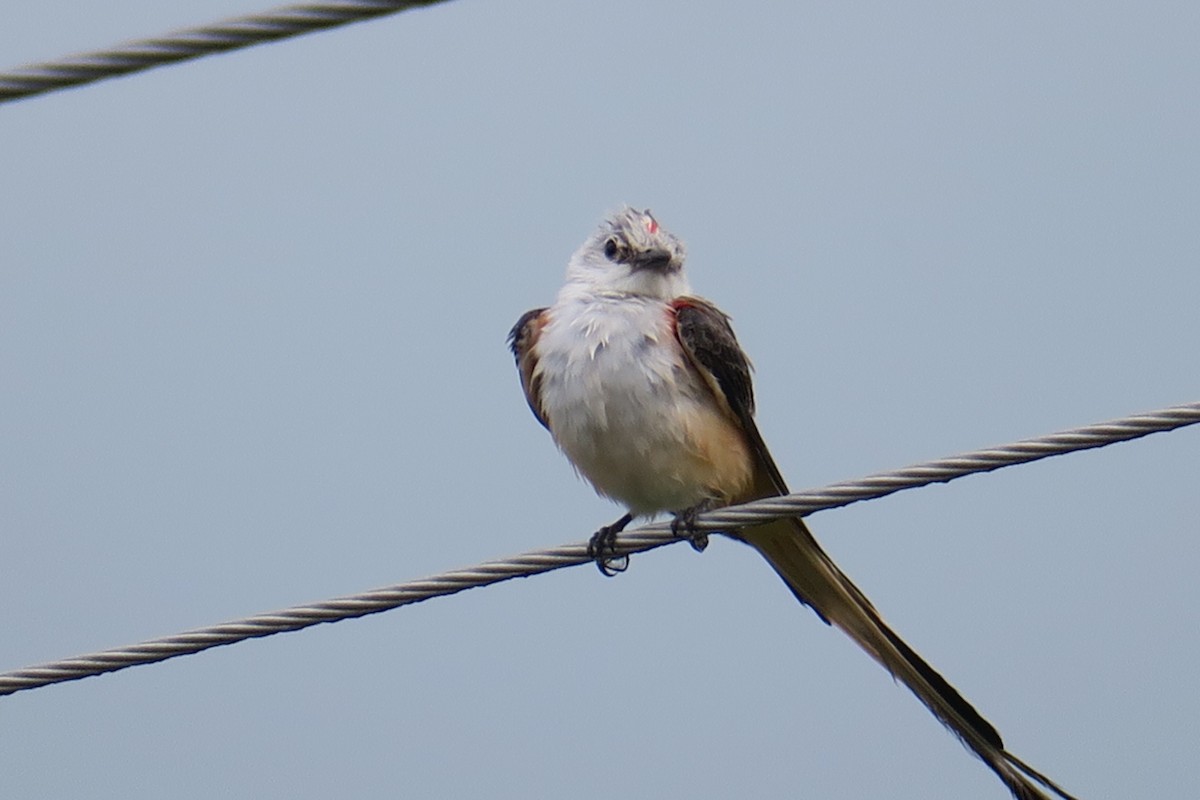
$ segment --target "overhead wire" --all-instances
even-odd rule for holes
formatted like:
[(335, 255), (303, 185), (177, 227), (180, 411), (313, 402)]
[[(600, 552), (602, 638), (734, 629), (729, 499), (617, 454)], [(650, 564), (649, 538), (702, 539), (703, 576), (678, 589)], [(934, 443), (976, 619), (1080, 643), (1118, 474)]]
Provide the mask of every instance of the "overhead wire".
[[(458, 592), (590, 562), (586, 543), (577, 543), (518, 555), (387, 587), (262, 614), (121, 647), (0, 673), (0, 696), (26, 690), (156, 662), (246, 640), (372, 614)], [(1200, 401), (980, 450), (810, 490), (708, 512), (697, 517), (696, 526), (701, 530), (720, 531), (762, 523), (783, 516), (801, 515), (880, 497), (904, 490), (1086, 449), (1101, 447), (1200, 422)], [(663, 521), (621, 533), (615, 549), (618, 555), (642, 552), (680, 540)]]
[(127, 74), (220, 52), (224, 52), (403, 11), (411, 8), (441, 3), (447, 0), (339, 0), (335, 2), (314, 2), (282, 6), (263, 12), (230, 18), (209, 24), (182, 29), (154, 37), (135, 40), (109, 48), (21, 66), (0, 72), (0, 103)]

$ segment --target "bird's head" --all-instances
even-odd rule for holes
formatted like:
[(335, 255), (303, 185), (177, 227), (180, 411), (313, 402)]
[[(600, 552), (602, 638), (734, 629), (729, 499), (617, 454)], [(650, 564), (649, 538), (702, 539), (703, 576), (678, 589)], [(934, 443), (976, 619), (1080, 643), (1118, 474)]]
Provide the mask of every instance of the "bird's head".
[(572, 256), (567, 269), (568, 288), (594, 293), (611, 293), (670, 299), (690, 292), (683, 270), (685, 251), (683, 243), (659, 224), (648, 210), (641, 211), (626, 207), (608, 217)]

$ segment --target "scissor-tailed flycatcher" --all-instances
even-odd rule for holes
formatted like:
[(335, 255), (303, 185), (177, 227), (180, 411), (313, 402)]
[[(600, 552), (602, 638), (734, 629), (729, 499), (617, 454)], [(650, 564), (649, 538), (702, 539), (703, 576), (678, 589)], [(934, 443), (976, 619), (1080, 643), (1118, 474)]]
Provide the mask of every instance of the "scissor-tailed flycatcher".
[[(616, 534), (636, 516), (670, 511), (687, 526), (700, 510), (787, 493), (787, 487), (756, 426), (749, 360), (735, 338), (727, 316), (709, 302), (692, 295), (683, 271), (683, 243), (661, 227), (649, 212), (626, 208), (607, 219), (570, 259), (565, 283), (552, 306), (525, 313), (509, 335), (529, 406), (566, 456), (599, 493), (625, 505), (630, 513), (593, 536), (592, 547), (602, 570)], [(1038, 784), (1069, 800), (1073, 798), (1044, 776), (1007, 752), (997, 731), (956, 690), (886, 625), (865, 596), (822, 550), (800, 518), (787, 518), (729, 534), (759, 550), (802, 604), (811, 607), (821, 619), (840, 628), (913, 693), (993, 770), (1019, 800), (1048, 800)]]

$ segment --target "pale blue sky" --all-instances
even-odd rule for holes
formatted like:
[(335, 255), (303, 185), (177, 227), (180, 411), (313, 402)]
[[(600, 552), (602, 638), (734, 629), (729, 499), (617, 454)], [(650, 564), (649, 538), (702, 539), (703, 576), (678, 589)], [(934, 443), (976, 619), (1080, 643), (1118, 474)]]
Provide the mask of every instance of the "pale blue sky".
[[(1200, 8), (1193, 3), (579, 3), (462, 1), (0, 107), (0, 671), (584, 538), (622, 512), (581, 484), (527, 410), (503, 338), (519, 313), (552, 300), (568, 256), (605, 212), (625, 202), (648, 207), (689, 245), (692, 285), (727, 310), (756, 365), (760, 425), (796, 489), (1200, 397), (1200, 47)], [(0, 699), (0, 794), (7, 798), (134, 797), (1007, 798), (1001, 784), (871, 659), (800, 606), (751, 550), (721, 539), (700, 557), (683, 545), (642, 556), (614, 581), (582, 567), (415, 607)], [(1198, 430), (1186, 430), (815, 515), (812, 529), (896, 628), (1001, 730), (1010, 748), (1082, 797), (1186, 797), (1200, 781)], [(264, 8), (224, 0), (20, 3), (0, 16), (0, 68)]]

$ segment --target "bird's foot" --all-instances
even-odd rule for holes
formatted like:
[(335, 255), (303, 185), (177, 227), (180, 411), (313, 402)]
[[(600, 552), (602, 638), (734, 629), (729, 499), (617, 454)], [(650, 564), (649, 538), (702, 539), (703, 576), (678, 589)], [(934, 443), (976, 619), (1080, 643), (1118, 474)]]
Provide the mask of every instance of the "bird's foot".
[(626, 570), (629, 564), (629, 555), (616, 556), (616, 542), (617, 536), (632, 520), (632, 515), (628, 513), (612, 524), (601, 527), (590, 539), (588, 545), (588, 556), (593, 559), (601, 573), (607, 577), (611, 577)]
[(671, 526), (672, 534), (679, 538), (686, 538), (696, 552), (703, 552), (708, 544), (708, 533), (696, 529), (696, 519), (699, 514), (711, 510), (718, 505), (712, 500), (705, 500), (691, 507), (675, 513)]

